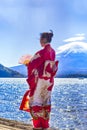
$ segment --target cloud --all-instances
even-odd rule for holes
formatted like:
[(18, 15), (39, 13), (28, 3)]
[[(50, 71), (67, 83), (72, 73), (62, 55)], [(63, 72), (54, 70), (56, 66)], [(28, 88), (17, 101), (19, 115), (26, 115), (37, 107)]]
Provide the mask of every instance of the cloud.
[[(26, 26), (28, 30), (29, 29), (33, 28), (38, 30), (40, 27), (40, 31), (42, 27), (43, 28), (48, 24), (50, 23), (48, 22), (53, 20), (50, 20), (52, 16), (52, 14), (53, 8), (51, 8), (52, 4), (52, 2), (50, 2), (51, 5), (49, 6), (49, 0), (47, 1), (39, 0), (35, 1), (37, 0), (28, 1), (30, 0), (2, 0), (4, 1), (0, 1), (0, 19), (2, 19), (6, 22), (12, 24), (12, 26), (17, 26), (17, 28), (23, 28), (23, 26), (25, 30)], [(54, 14), (53, 15), (54, 17)]]
[(22, 1), (18, 0), (19, 1), (15, 0), (2, 0), (4, 1), (0, 1), (0, 21), (2, 21), (9, 24), (10, 25), (15, 26), (13, 25), (17, 25), (17, 22), (18, 24), (20, 20), (20, 24), (22, 22), (22, 18), (24, 17), (22, 17), (24, 12), (25, 12), (23, 9), (24, 6), (22, 2), (23, 0)]
[(69, 42), (80, 41), (85, 39), (85, 34), (76, 34), (76, 36), (74, 37), (69, 38), (64, 40), (64, 42)]

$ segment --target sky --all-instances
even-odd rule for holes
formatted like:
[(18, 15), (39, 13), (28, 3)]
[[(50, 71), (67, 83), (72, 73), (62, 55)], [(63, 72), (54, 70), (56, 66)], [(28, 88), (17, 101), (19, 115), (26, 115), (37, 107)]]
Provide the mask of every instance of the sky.
[(51, 28), (53, 30), (54, 34), (54, 36), (51, 44), (56, 51), (58, 47), (62, 46), (66, 43), (65, 39), (69, 39), (74, 37), (77, 34), (85, 34), (85, 39), (87, 36), (87, 0), (0, 0), (0, 64), (2, 64), (5, 66), (10, 67), (18, 65), (19, 60), (22, 55), (30, 54), (32, 55), (36, 52), (41, 49), (41, 47), (39, 41), (40, 33), (44, 32), (48, 32)]

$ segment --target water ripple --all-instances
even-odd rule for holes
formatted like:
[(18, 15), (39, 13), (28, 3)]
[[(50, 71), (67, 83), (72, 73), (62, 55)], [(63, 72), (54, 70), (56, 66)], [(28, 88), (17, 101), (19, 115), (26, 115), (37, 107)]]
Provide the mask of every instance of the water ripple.
[[(60, 129), (61, 130), (87, 130), (87, 79), (55, 79), (55, 84), (52, 93), (52, 107), (51, 118), (50, 123), (52, 127), (55, 127)], [(7, 79), (0, 79), (0, 117), (1, 117), (22, 121), (29, 123), (29, 119), (31, 118), (29, 114), (25, 112), (21, 111), (19, 111), (20, 101), (21, 103), (22, 97), (23, 95), (28, 88), (28, 86), (26, 82), (26, 79), (13, 79), (9, 78)]]

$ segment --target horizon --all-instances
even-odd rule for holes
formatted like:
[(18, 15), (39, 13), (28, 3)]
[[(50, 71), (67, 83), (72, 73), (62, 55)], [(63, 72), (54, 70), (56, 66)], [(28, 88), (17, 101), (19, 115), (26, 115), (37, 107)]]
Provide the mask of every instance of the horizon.
[[(60, 55), (64, 53), (65, 53), (64, 56), (65, 58), (68, 54), (69, 56), (69, 53), (74, 53), (72, 54), (76, 53), (80, 53), (78, 54), (85, 53), (86, 55), (87, 51), (87, 44), (85, 36), (85, 34), (77, 34), (73, 37), (71, 37), (69, 38), (64, 40), (64, 41), (66, 44), (59, 46), (56, 50), (56, 57), (59, 61), (58, 57), (62, 56)], [(23, 64), (18, 63), (17, 65), (9, 66), (5, 66), (5, 65), (1, 63), (3, 66), (8, 67), (14, 67), (22, 65)], [(24, 56), (26, 56), (25, 54)]]
[[(18, 65), (18, 61), (22, 55), (30, 54), (32, 55), (36, 52), (41, 49), (39, 41), (39, 37), (41, 32), (47, 32), (51, 29), (53, 30), (54, 34), (54, 36), (51, 44), (53, 48), (57, 51), (57, 48), (64, 45), (73, 40), (77, 40), (81, 41), (81, 39), (83, 43), (87, 43), (85, 40), (87, 36), (87, 28), (86, 30), (87, 22), (87, 1), (85, 0), (81, 1), (81, 0), (74, 1), (76, 0), (71, 1), (67, 0), (68, 1), (60, 0), (33, 0), (32, 1), (26, 0), (2, 0), (4, 1), (0, 1), (0, 55), (0, 63), (7, 67), (17, 66)], [(80, 33), (80, 38), (79, 36)]]

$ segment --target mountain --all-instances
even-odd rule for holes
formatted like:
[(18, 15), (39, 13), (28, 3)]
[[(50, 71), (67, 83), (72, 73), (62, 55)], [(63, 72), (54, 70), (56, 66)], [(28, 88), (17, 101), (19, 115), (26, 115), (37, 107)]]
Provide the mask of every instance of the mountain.
[(59, 47), (57, 50), (56, 55), (56, 57), (59, 61), (59, 70), (57, 74), (58, 77), (87, 77), (87, 59), (86, 61), (87, 57), (87, 43), (79, 41), (75, 41), (71, 42)]
[(0, 65), (0, 77), (8, 77), (21, 78), (25, 76), (21, 74), (16, 71), (14, 71), (6, 67), (1, 64)]
[(9, 68), (20, 73), (26, 76), (27, 76), (27, 67), (24, 65), (21, 65), (12, 67)]
[[(64, 42), (69, 42), (64, 44), (66, 45), (63, 45), (59, 47), (58, 48), (56, 54), (56, 59), (59, 60), (59, 64), (58, 71), (56, 76), (59, 77), (64, 77), (68, 78), (73, 77), (73, 78), (78, 77), (86, 77), (87, 79), (87, 59), (86, 61), (87, 57), (87, 43), (85, 41), (81, 41), (84, 40), (84, 34), (77, 34), (77, 36), (75, 37), (64, 40)], [(27, 75), (27, 70), (25, 66), (21, 65), (22, 66), (11, 67), (11, 69), (15, 70), (23, 74)]]

